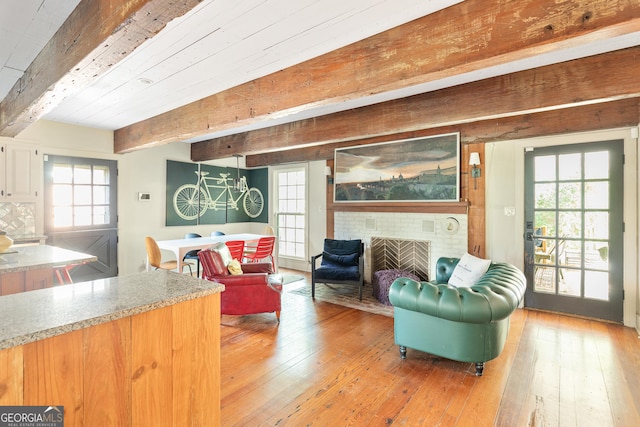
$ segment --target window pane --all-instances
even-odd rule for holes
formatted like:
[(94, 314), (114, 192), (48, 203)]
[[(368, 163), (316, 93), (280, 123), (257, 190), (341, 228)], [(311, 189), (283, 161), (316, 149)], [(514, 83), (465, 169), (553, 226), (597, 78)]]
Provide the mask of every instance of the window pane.
[(582, 236), (581, 229), (582, 231), (582, 221), (581, 216), (579, 212), (559, 212), (559, 237), (581, 238)]
[(582, 264), (582, 247), (580, 241), (561, 241), (560, 244), (560, 251), (558, 254), (558, 264), (573, 267), (580, 268)]
[(544, 229), (544, 236), (554, 237), (556, 236), (555, 217), (555, 212), (547, 211), (535, 211), (535, 230)]
[(92, 224), (92, 207), (74, 207), (74, 226), (86, 226)]
[(535, 184), (535, 208), (554, 209), (556, 206), (556, 185), (554, 182), (549, 184)]
[(609, 298), (609, 276), (607, 272), (585, 271), (585, 298), (589, 298), (607, 301)]
[(109, 185), (108, 167), (95, 166), (93, 170), (93, 184), (96, 185)]
[(559, 163), (559, 180), (572, 180), (581, 179), (582, 176), (581, 171), (581, 159), (582, 157), (580, 153), (571, 154), (561, 155), (558, 157)]
[(99, 225), (108, 224), (109, 222), (108, 207), (104, 206), (97, 206), (92, 210), (94, 211), (93, 220), (93, 224), (95, 225)]
[(73, 175), (72, 169), (70, 165), (59, 165), (57, 164), (53, 166), (53, 183), (64, 183), (68, 184), (72, 183), (72, 179)]
[(91, 184), (91, 178), (92, 180), (91, 171), (91, 167), (86, 165), (76, 165), (74, 168), (74, 184)]
[(577, 297), (581, 296), (581, 271), (574, 269), (559, 269), (558, 294), (569, 296), (573, 296)]
[(555, 181), (556, 177), (556, 171), (555, 156), (543, 156), (535, 158), (535, 181)]
[(609, 179), (609, 152), (607, 151), (599, 152), (585, 153), (585, 179)]
[(585, 215), (585, 238), (598, 239), (603, 239), (605, 240), (609, 238), (609, 212), (586, 212)]
[(66, 206), (64, 207), (54, 207), (53, 212), (53, 222), (55, 227), (68, 227), (73, 225), (73, 220), (72, 208)]
[(93, 189), (93, 203), (96, 204), (108, 204), (109, 200), (108, 199), (108, 187), (102, 186), (95, 186)]
[(585, 208), (590, 209), (608, 209), (609, 205), (609, 183), (606, 181), (602, 182), (585, 182)]
[(534, 287), (534, 292), (551, 293), (555, 293), (556, 287), (556, 282), (555, 275), (556, 269), (551, 267), (544, 267), (536, 266), (534, 276), (535, 280)]
[(592, 269), (608, 270), (608, 242), (592, 241), (585, 241), (585, 267)]
[(68, 206), (72, 205), (73, 201), (72, 192), (72, 186), (70, 185), (54, 184), (52, 189), (53, 193), (53, 202), (54, 206)]
[(580, 209), (582, 206), (582, 187), (581, 183), (559, 183), (559, 209)]
[(91, 205), (92, 201), (91, 192), (91, 187), (83, 185), (82, 186), (76, 185), (74, 188), (74, 205)]

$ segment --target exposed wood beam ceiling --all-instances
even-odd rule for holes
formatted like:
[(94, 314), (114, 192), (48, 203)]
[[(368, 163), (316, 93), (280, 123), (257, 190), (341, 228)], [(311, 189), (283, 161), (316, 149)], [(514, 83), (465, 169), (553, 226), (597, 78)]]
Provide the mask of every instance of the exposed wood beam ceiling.
[[(196, 161), (230, 157), (234, 152), (254, 154), (274, 152), (402, 133), (432, 128), (567, 108), (574, 106), (606, 102), (620, 99), (640, 97), (640, 80), (638, 76), (638, 65), (640, 58), (640, 46), (618, 51), (493, 78), (338, 113), (228, 136), (193, 144), (191, 158)], [(316, 159), (333, 157), (332, 152), (329, 157), (321, 156)], [(286, 159), (292, 160), (289, 154)]]
[[(636, 62), (640, 43), (640, 3), (636, 0), (518, 0), (468, 0), (464, 1), (380, 0), (372, 7), (369, 1), (297, 0), (237, 0), (183, 1), (174, 6), (169, 0), (128, 1), (83, 1), (63, 26), (72, 28), (58, 33), (31, 65), (21, 82), (0, 104), (0, 134), (11, 135), (49, 110), (44, 118), (115, 129), (115, 151), (121, 153), (178, 141), (192, 142), (193, 160), (211, 160), (237, 153), (252, 154), (294, 149), (353, 138), (357, 139), (492, 117), (501, 117), (637, 96), (637, 79), (613, 83), (599, 92), (589, 89), (587, 82), (603, 86), (571, 67), (599, 67), (597, 59), (574, 60), (613, 51), (628, 70)], [(299, 34), (288, 38), (298, 40), (298, 50), (292, 49), (283, 32), (304, 13), (358, 4), (351, 13), (342, 8), (340, 17), (352, 24), (372, 9), (393, 5), (395, 10), (406, 10), (395, 3), (415, 6), (435, 3), (414, 17), (385, 12), (392, 25), (372, 21), (373, 33), (350, 34), (352, 40), (318, 48)], [(158, 72), (159, 78), (143, 91), (138, 85), (144, 70)], [(514, 82), (533, 86), (526, 106), (514, 95), (523, 88)], [(353, 120), (373, 115), (379, 123), (353, 127)], [(334, 21), (313, 36), (340, 33)], [(478, 93), (483, 101), (506, 95), (510, 101), (482, 106)], [(424, 115), (407, 104), (409, 98), (430, 113)], [(282, 49), (278, 57), (269, 46), (253, 46), (265, 42)], [(571, 81), (554, 85), (554, 73)], [(294, 12), (280, 12), (285, 4), (297, 8)], [(396, 120), (403, 109), (411, 120)], [(165, 73), (178, 63), (172, 79)], [(99, 3), (98, 9), (89, 9), (84, 3)], [(217, 53), (194, 57), (206, 49)], [(259, 62), (260, 53), (274, 63)], [(567, 88), (575, 86), (576, 94), (572, 99)], [(268, 27), (280, 30), (277, 40)], [(475, 90), (466, 99), (464, 88)], [(234, 57), (233, 62), (224, 62), (225, 55)], [(297, 51), (314, 51), (306, 57)], [(221, 73), (229, 69), (236, 78)], [(211, 38), (216, 44), (202, 44)], [(610, 63), (601, 66), (612, 71)]]
[[(532, 0), (514, 2), (469, 0), (462, 3), (300, 64), (117, 131), (116, 136), (116, 151), (124, 151), (146, 145), (197, 137), (208, 133), (260, 122), (273, 121), (273, 117), (313, 110), (324, 105), (346, 103), (352, 99), (374, 99), (376, 94), (387, 94), (418, 87), (436, 87), (444, 81), (475, 73), (475, 77), (492, 75), (496, 69), (517, 63), (524, 69), (533, 58), (545, 57), (566, 60), (572, 49), (614, 37), (638, 36), (640, 29), (640, 4), (628, 2), (623, 9), (621, 3), (603, 0), (586, 2), (563, 2)], [(231, 146), (220, 143), (224, 151), (208, 150), (209, 159), (227, 157), (231, 152), (252, 153), (271, 150), (296, 148), (305, 142), (277, 140), (267, 147)], [(314, 143), (322, 143), (327, 140), (319, 139)]]
[(200, 0), (182, 0), (178, 2), (171, 0), (85, 0), (80, 2), (65, 22), (29, 66), (23, 75), (0, 104), (0, 127), (3, 135), (14, 136), (53, 109), (69, 94), (84, 89), (130, 54), (144, 42), (162, 30), (168, 22), (183, 15), (197, 5)]

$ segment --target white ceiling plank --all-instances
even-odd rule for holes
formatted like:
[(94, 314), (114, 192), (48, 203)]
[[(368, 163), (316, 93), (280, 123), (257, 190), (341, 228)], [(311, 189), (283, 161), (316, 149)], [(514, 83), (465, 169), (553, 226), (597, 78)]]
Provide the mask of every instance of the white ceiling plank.
[[(220, 0), (205, 3), (184, 17), (173, 22), (160, 34), (140, 47), (135, 55), (131, 55), (117, 67), (94, 84), (102, 88), (103, 94), (88, 105), (88, 99), (71, 96), (46, 118), (56, 119), (56, 115), (74, 117), (79, 121), (95, 126), (110, 128), (107, 122), (112, 122), (121, 127), (194, 101), (301, 62), (359, 40), (365, 35), (372, 35), (406, 22), (408, 5), (414, 4), (411, 18), (415, 19), (432, 10), (433, 4), (428, 2), (380, 0), (372, 5), (369, 1), (348, 2), (337, 0), (305, 0), (291, 4), (291, 0), (253, 0), (238, 2)], [(150, 87), (141, 87), (130, 82), (140, 77), (149, 78), (154, 82)], [(265, 21), (261, 31), (256, 32), (255, 22)], [(286, 4), (290, 4), (284, 13), (280, 12)], [(447, 5), (458, 2), (448, 0)], [(378, 21), (378, 26), (369, 25)]]
[(0, 33), (2, 37), (0, 45), (0, 66), (22, 71), (19, 76), (14, 72), (6, 72), (2, 74), (0, 85), (0, 100), (4, 98), (29, 65), (75, 8), (80, 0), (16, 0), (16, 1), (0, 1)]

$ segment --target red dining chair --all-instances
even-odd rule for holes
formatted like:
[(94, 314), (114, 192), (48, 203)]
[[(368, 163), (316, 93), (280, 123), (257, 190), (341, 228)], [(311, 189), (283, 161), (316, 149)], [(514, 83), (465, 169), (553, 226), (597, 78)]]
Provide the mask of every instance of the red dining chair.
[(273, 271), (277, 271), (276, 266), (275, 257), (273, 256), (273, 252), (275, 244), (275, 236), (269, 236), (267, 237), (261, 237), (258, 241), (255, 251), (251, 252), (245, 252), (244, 255), (248, 262), (257, 262), (263, 259), (270, 258)]
[(229, 249), (232, 258), (237, 260), (242, 263), (243, 263), (245, 242), (242, 240), (235, 240), (231, 241), (224, 242)]

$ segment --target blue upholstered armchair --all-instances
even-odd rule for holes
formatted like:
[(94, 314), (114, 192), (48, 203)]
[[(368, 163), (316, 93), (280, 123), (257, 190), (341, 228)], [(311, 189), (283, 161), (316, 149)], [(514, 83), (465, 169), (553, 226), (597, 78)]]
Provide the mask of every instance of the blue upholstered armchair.
[[(316, 283), (325, 283), (354, 285), (358, 286), (360, 300), (362, 300), (362, 290), (364, 283), (364, 244), (359, 240), (343, 240), (325, 239), (324, 244), (323, 253), (311, 257), (312, 298), (315, 298), (315, 287)], [(321, 262), (318, 267), (317, 260), (321, 258)]]

